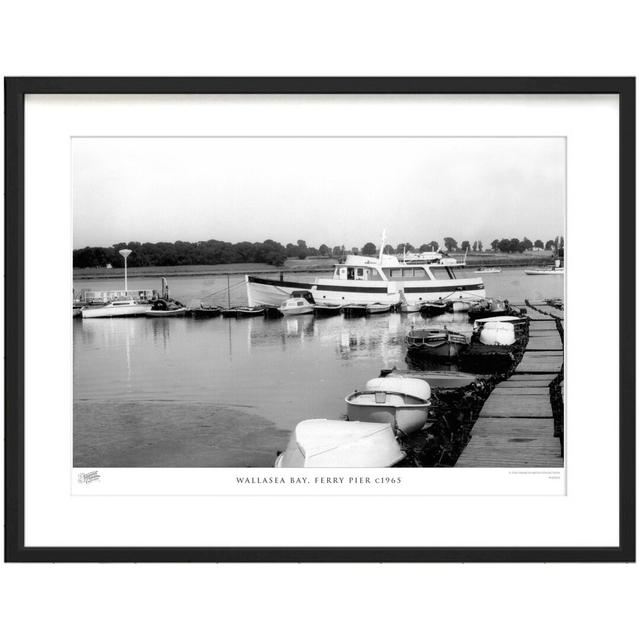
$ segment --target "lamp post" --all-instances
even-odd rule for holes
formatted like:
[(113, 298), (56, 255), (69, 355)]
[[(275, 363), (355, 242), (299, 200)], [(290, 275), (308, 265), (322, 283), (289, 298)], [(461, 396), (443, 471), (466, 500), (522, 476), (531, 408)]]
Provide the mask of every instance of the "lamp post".
[(128, 256), (132, 253), (132, 251), (128, 249), (123, 249), (119, 251), (120, 255), (122, 255), (124, 259), (124, 264), (125, 286), (125, 294), (129, 293), (128, 292), (127, 279), (127, 260)]

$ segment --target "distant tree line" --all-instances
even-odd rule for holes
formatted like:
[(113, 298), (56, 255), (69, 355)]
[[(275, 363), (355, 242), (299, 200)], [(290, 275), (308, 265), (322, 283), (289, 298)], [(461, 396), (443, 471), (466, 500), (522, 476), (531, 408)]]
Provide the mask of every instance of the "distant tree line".
[[(90, 268), (103, 267), (108, 264), (122, 266), (122, 258), (118, 252), (122, 249), (129, 249), (133, 251), (128, 260), (128, 265), (133, 267), (247, 263), (265, 263), (281, 267), (288, 258), (304, 259), (309, 256), (341, 258), (347, 253), (377, 256), (378, 250), (374, 242), (367, 242), (361, 247), (352, 247), (348, 252), (343, 245), (331, 247), (323, 243), (317, 248), (308, 246), (304, 240), (283, 245), (269, 238), (263, 242), (243, 242), (233, 243), (216, 240), (192, 242), (178, 241), (174, 242), (142, 243), (137, 242), (119, 243), (109, 247), (87, 247), (73, 251), (73, 267), (78, 268)], [(495, 252), (511, 253), (528, 251), (535, 248), (551, 250), (563, 255), (564, 238), (559, 236), (544, 243), (540, 240), (533, 242), (527, 238), (496, 239), (491, 242), (491, 249)], [(436, 240), (416, 246), (409, 243), (400, 243), (395, 248), (387, 243), (383, 253), (401, 255), (405, 253), (438, 251), (441, 247)], [(462, 241), (459, 247), (455, 238), (445, 237), (444, 249), (449, 252), (457, 250), (483, 252), (482, 241)]]
[[(564, 248), (564, 239), (561, 235), (545, 243), (539, 239), (532, 242), (529, 238), (525, 237), (521, 240), (517, 238), (496, 240), (491, 242), (491, 249), (495, 252), (511, 253), (529, 251), (534, 248), (562, 252)], [(441, 247), (436, 240), (416, 246), (409, 243), (401, 243), (395, 248), (391, 245), (385, 245), (383, 253), (400, 255), (413, 252), (428, 252), (437, 251)], [(479, 240), (472, 241), (464, 240), (459, 244), (453, 237), (444, 237), (444, 251), (451, 252), (459, 250), (464, 251), (483, 252), (483, 242)], [(351, 252), (356, 254), (360, 252), (364, 255), (374, 255), (378, 253), (375, 243), (367, 242), (360, 250), (355, 246)]]

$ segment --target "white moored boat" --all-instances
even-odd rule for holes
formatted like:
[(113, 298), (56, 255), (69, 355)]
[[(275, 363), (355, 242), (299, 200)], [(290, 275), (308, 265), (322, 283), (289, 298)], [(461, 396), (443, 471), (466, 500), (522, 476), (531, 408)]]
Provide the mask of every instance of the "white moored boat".
[(115, 300), (105, 305), (101, 306), (84, 307), (82, 310), (82, 318), (102, 318), (121, 317), (145, 315), (151, 308), (150, 304), (140, 302), (130, 299), (124, 300)]
[(429, 411), (431, 393), (429, 384), (422, 380), (406, 378), (393, 378), (383, 377), (369, 380), (364, 391), (351, 393), (345, 399), (347, 406), (347, 415), (350, 420), (365, 420), (369, 422), (376, 422), (389, 423), (399, 432), (406, 435), (416, 432), (425, 426)]
[(564, 267), (553, 267), (555, 268), (543, 269), (533, 269), (525, 270), (525, 275), (564, 275)]
[(381, 255), (377, 257), (349, 255), (344, 264), (335, 265), (332, 277), (318, 277), (312, 282), (306, 282), (268, 279), (255, 276), (245, 276), (249, 305), (279, 305), (297, 290), (308, 290), (318, 304), (370, 304), (395, 305), (402, 301), (410, 305), (445, 299), (449, 302), (460, 300), (470, 302), (486, 297), (482, 278), (458, 278), (457, 268), (463, 265), (451, 259), (442, 259), (439, 263), (421, 264), (411, 264), (399, 261), (395, 256)]
[(378, 468), (391, 467), (404, 459), (405, 455), (395, 437), (391, 424), (320, 419), (309, 419), (298, 423), (293, 432), (286, 450), (276, 458), (275, 468), (349, 468)]
[(279, 310), (284, 316), (310, 314), (314, 312), (315, 302), (310, 292), (302, 290), (304, 291), (293, 291), (291, 297), (287, 299), (280, 305)]

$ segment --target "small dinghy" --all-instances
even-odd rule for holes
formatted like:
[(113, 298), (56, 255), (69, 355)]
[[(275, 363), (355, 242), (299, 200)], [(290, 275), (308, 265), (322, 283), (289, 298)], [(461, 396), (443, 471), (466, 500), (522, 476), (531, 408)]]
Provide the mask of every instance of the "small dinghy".
[(467, 301), (459, 300), (451, 302), (451, 308), (452, 312), (464, 312), (468, 311), (472, 303)]
[(421, 314), (428, 317), (432, 317), (443, 314), (448, 310), (449, 305), (444, 302), (426, 302), (421, 305), (420, 310)]
[(342, 311), (346, 317), (358, 317), (363, 316), (367, 314), (367, 304), (357, 304), (353, 303), (344, 305)]
[(431, 392), (429, 384), (423, 380), (408, 378), (394, 378), (385, 377), (368, 380), (364, 391), (357, 391), (345, 397), (348, 420), (359, 420), (392, 424), (395, 430), (404, 435), (408, 435), (420, 430), (425, 426), (428, 416)]
[(519, 338), (525, 333), (528, 325), (528, 317), (505, 315), (503, 316), (497, 316), (475, 320), (473, 327), (474, 334), (478, 334), (483, 326), (491, 322), (497, 322), (508, 323), (513, 325), (516, 337)]
[(144, 314), (148, 317), (178, 317), (186, 315), (186, 307), (176, 301), (170, 300), (158, 299), (152, 303), (151, 308)]
[(325, 419), (310, 419), (298, 423), (294, 429), (286, 450), (277, 457), (274, 467), (279, 468), (378, 468), (392, 467), (403, 460), (405, 455), (395, 437), (392, 426), (388, 423), (331, 420)]
[(220, 317), (222, 310), (222, 308), (218, 306), (202, 306), (191, 308), (191, 315), (197, 318), (207, 318)]
[(414, 313), (419, 312), (422, 306), (422, 303), (415, 303), (401, 302), (400, 309), (401, 313)]
[(264, 317), (268, 319), (274, 319), (281, 318), (283, 315), (278, 306), (272, 305), (263, 305), (264, 313)]
[(414, 329), (409, 332), (405, 339), (408, 349), (412, 356), (416, 356), (439, 359), (455, 359), (467, 348), (468, 342), (465, 335), (457, 332), (451, 331), (445, 327), (439, 328), (432, 328)]
[(398, 378), (413, 378), (423, 380), (429, 384), (432, 392), (437, 391), (463, 388), (476, 383), (479, 379), (478, 375), (457, 371), (423, 371), (390, 369), (382, 369), (380, 375), (381, 377)]
[(238, 319), (242, 318), (249, 317), (259, 316), (264, 314), (264, 308), (261, 306), (256, 307), (242, 306), (238, 306), (225, 309), (222, 309), (222, 316), (226, 318), (234, 318)]
[(292, 292), (291, 297), (286, 300), (280, 305), (279, 310), (284, 316), (300, 315), (305, 314), (310, 314), (314, 312), (315, 302), (312, 295), (309, 291), (299, 290)]
[(366, 314), (375, 314), (386, 313), (390, 311), (391, 306), (390, 304), (376, 303), (371, 303), (366, 305)]
[(315, 315), (321, 317), (337, 315), (342, 311), (343, 305), (339, 304), (323, 303), (319, 303), (314, 306), (313, 311)]
[(473, 272), (476, 274), (492, 274), (501, 273), (503, 269), (499, 268), (479, 268), (481, 269), (477, 269)]
[(483, 318), (488, 318), (494, 316), (506, 315), (510, 309), (508, 301), (494, 298), (487, 298), (473, 303), (468, 310), (469, 318), (472, 320)]

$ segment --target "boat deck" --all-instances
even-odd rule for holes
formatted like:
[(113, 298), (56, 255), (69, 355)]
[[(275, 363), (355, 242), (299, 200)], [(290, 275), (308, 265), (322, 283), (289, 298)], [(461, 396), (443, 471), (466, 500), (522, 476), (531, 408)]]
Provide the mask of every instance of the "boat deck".
[[(563, 429), (558, 429), (558, 418), (554, 419), (554, 412), (551, 399), (552, 386), (563, 370), (564, 357), (563, 348), (563, 338), (556, 324), (556, 317), (560, 319), (562, 312), (552, 307), (527, 304), (531, 320), (529, 340), (523, 357), (511, 378), (497, 385), (485, 403), (471, 433), (471, 439), (456, 463), (456, 467), (562, 467), (564, 463), (562, 448)], [(555, 317), (549, 317), (552, 311)]]

